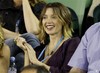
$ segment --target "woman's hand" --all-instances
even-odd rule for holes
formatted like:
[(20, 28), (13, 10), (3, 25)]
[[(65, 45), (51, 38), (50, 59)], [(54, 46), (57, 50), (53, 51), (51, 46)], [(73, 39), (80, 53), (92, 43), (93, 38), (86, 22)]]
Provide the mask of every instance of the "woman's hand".
[(16, 37), (14, 40), (17, 46), (20, 47), (24, 52), (26, 49), (26, 48), (24, 44), (26, 43), (25, 39), (21, 37)]
[[(31, 63), (35, 64), (46, 67), (49, 72), (50, 67), (51, 66), (49, 66), (44, 63), (43, 63), (37, 59), (35, 50), (32, 48), (32, 46), (27, 43), (25, 43), (24, 46), (26, 50), (27, 54), (26, 54), (28, 58), (27, 61), (28, 61), (26, 65), (28, 64)], [(30, 63), (28, 63), (28, 62), (29, 62)]]
[(36, 56), (36, 52), (34, 50), (31, 46), (32, 45), (26, 44), (25, 45), (27, 48), (27, 50), (30, 62), (36, 64), (40, 63), (39, 62)]

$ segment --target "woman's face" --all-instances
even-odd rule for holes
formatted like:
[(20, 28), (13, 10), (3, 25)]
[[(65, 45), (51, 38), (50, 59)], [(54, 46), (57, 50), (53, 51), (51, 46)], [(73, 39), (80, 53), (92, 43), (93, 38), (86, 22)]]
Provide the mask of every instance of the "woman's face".
[(47, 8), (47, 9), (43, 17), (42, 24), (43, 22), (43, 27), (46, 32), (48, 35), (52, 35), (59, 34), (60, 33), (61, 35), (62, 31), (62, 25), (60, 21), (59, 20), (58, 16), (55, 14), (54, 13), (52, 8)]

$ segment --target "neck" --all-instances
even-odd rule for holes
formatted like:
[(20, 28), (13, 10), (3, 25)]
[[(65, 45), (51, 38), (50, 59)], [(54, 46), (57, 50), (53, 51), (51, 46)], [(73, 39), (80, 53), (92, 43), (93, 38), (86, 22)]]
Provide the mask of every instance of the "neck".
[(58, 35), (54, 35), (48, 37), (50, 37), (50, 43), (48, 44), (56, 44), (62, 36), (62, 34)]
[(52, 51), (56, 51), (54, 50), (57, 49), (61, 44), (64, 38), (62, 35), (60, 36), (54, 36), (50, 38), (50, 42), (48, 46), (48, 50), (49, 50), (51, 54)]

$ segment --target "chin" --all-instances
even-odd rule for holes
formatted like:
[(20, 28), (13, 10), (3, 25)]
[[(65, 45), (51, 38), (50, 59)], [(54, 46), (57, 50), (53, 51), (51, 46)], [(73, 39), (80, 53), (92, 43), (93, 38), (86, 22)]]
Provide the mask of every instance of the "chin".
[(54, 33), (46, 33), (49, 35), (54, 35)]

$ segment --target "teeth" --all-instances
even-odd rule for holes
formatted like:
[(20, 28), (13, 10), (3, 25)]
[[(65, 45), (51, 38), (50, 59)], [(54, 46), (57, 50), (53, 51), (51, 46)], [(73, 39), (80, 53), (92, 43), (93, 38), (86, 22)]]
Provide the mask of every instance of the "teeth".
[(51, 29), (55, 26), (50, 25), (47, 26), (48, 29)]

